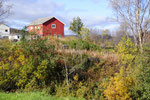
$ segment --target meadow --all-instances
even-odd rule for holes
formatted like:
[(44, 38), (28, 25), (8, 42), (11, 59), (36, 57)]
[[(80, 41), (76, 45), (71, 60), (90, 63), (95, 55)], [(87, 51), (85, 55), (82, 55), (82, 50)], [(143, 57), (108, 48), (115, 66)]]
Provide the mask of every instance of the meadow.
[(47, 95), (44, 93), (40, 92), (36, 92), (22, 93), (5, 93), (1, 92), (0, 95), (0, 100), (84, 100), (84, 99), (69, 97), (60, 97), (62, 98), (58, 97), (54, 97), (49, 95)]

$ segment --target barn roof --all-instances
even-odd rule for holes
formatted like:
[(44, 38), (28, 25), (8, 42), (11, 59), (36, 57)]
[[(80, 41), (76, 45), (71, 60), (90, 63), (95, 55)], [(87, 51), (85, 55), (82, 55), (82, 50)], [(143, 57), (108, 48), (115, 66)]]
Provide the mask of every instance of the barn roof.
[[(30, 24), (28, 25), (38, 25), (43, 24), (48, 21), (54, 18), (56, 18), (52, 16), (50, 17), (40, 18), (36, 20)], [(57, 17), (56, 19), (58, 20)], [(59, 21), (61, 22), (60, 19)], [(63, 21), (62, 23), (64, 24)]]

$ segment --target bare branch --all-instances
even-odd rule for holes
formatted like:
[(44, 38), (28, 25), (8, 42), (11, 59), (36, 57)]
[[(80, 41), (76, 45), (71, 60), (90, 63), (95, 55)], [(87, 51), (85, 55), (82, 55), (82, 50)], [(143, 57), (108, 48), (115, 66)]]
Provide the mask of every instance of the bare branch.
[(139, 43), (141, 49), (143, 48), (142, 46), (144, 42), (143, 43), (145, 35), (149, 29), (149, 24), (150, 22), (147, 20), (150, 20), (150, 0), (110, 0), (111, 7), (112, 7), (117, 16), (116, 18), (118, 19), (117, 21), (121, 23), (124, 22), (128, 25), (128, 27), (132, 32), (133, 35), (135, 39), (135, 43)]
[(6, 2), (8, 0), (0, 0), (0, 21), (2, 21), (10, 15), (10, 11), (12, 7), (12, 5), (7, 5)]

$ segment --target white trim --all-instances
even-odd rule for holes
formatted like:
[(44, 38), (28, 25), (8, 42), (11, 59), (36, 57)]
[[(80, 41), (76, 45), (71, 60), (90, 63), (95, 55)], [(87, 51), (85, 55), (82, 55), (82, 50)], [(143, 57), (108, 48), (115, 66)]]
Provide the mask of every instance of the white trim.
[[(56, 29), (56, 24), (52, 24), (51, 27), (52, 29)], [(52, 26), (55, 25), (55, 27)]]
[(55, 34), (52, 35), (55, 37), (57, 37), (57, 35)]
[(62, 37), (61, 34), (58, 34), (57, 37), (60, 38)]
[(66, 24), (57, 18), (56, 17), (52, 17), (58, 20), (65, 25), (66, 25)]
[(45, 18), (40, 18), (29, 24), (28, 23), (28, 28), (29, 26), (38, 25), (42, 25), (48, 21), (52, 20), (54, 17), (56, 19), (63, 24), (66, 25), (66, 24), (57, 18), (53, 16), (49, 17), (44, 17), (46, 18), (50, 18), (42, 22), (38, 20), (43, 20)]

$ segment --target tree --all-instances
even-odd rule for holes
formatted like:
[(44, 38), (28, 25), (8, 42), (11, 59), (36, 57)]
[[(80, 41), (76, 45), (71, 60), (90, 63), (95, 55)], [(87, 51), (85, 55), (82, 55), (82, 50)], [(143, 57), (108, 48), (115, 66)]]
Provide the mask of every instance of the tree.
[(20, 39), (24, 41), (25, 39), (26, 41), (26, 37), (28, 34), (28, 29), (27, 31), (28, 27), (27, 26), (23, 26), (25, 27), (21, 30), (22, 38)]
[(0, 0), (0, 21), (4, 21), (2, 20), (9, 16), (10, 12), (10, 9), (13, 7), (11, 5), (7, 5), (5, 4), (6, 0)]
[(78, 18), (73, 18), (73, 20), (70, 24), (70, 25), (69, 29), (78, 34), (79, 35), (81, 35), (81, 30), (84, 25), (83, 24), (81, 19), (79, 18), (81, 17), (76, 17)]
[(80, 33), (83, 40), (89, 40), (89, 32), (90, 32), (88, 28), (84, 27), (83, 28), (82, 26), (81, 31)]
[(110, 39), (111, 38), (110, 33), (111, 32), (107, 29), (105, 29), (104, 31), (103, 29), (101, 36), (103, 41), (106, 40)]
[(95, 29), (91, 29), (89, 30), (90, 32), (89, 36), (90, 40), (91, 41), (97, 43), (101, 42), (100, 41), (100, 37), (101, 38), (100, 34), (102, 31), (102, 30), (94, 28)]
[(110, 31), (107, 29), (106, 29), (102, 31), (100, 41), (101, 39), (101, 46), (103, 47), (107, 47), (111, 46), (111, 42), (110, 42), (112, 38), (111, 34), (110, 36)]
[(119, 29), (114, 32), (113, 40), (114, 44), (118, 44), (122, 39), (122, 37), (126, 37), (130, 38), (130, 30), (129, 32), (128, 27), (125, 23), (121, 23), (119, 28), (117, 28)]
[(111, 5), (111, 6), (116, 14), (116, 20), (121, 23), (124, 22), (128, 27), (132, 33), (134, 37), (135, 44), (140, 47), (141, 54), (143, 51), (143, 45), (145, 41), (145, 37), (147, 33), (148, 34), (150, 22), (150, 0), (109, 0)]

